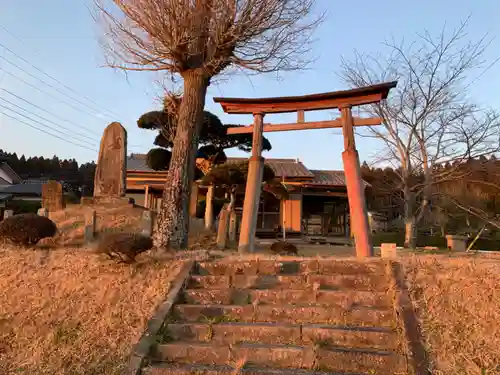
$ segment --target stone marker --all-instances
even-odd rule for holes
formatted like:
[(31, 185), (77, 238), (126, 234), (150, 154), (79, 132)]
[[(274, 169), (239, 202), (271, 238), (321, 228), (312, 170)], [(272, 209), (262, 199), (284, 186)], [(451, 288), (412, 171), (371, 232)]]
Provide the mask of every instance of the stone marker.
[(455, 235), (446, 235), (447, 244), (447, 248), (452, 251), (463, 252), (467, 251), (467, 239), (469, 239), (465, 236)]
[(154, 227), (156, 215), (155, 211), (147, 210), (143, 212), (142, 217), (142, 224), (141, 222), (142, 230), (142, 234), (145, 236), (151, 237), (153, 234)]
[(61, 184), (53, 180), (49, 180), (48, 182), (42, 185), (42, 208), (46, 209), (50, 212), (54, 212), (62, 210), (65, 208), (64, 199), (63, 188)]
[(85, 217), (84, 238), (85, 243), (90, 243), (90, 242), (94, 241), (96, 232), (96, 212), (97, 211), (93, 210)]
[(126, 174), (127, 133), (123, 126), (117, 122), (113, 122), (105, 129), (101, 141), (100, 148), (94, 182), (94, 198), (117, 198), (125, 196)]
[(396, 258), (397, 256), (397, 247), (396, 243), (382, 243), (381, 246), (381, 257), (384, 258)]
[(4, 217), (2, 218), (6, 219), (12, 216), (14, 216), (14, 211), (12, 210), (5, 210), (4, 213)]
[(43, 207), (37, 210), (39, 211), (37, 212), (39, 216), (48, 217), (49, 215), (49, 210), (47, 208), (43, 208)]

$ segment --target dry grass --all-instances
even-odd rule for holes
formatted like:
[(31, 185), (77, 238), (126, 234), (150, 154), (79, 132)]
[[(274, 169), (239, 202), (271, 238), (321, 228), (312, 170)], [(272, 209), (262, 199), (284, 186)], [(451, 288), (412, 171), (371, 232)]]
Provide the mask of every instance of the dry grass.
[(169, 283), (178, 272), (180, 262), (173, 261), (163, 262), (146, 257), (142, 261), (132, 266), (117, 265), (111, 262), (105, 262), (92, 252), (80, 249), (53, 250), (49, 252), (0, 248), (0, 374), (87, 374), (118, 374), (126, 361), (132, 346), (138, 339), (155, 308), (168, 292)]
[(453, 258), (442, 256), (414, 256), (403, 259), (409, 280), (410, 288), (422, 325), (424, 340), (430, 355), (432, 373), (437, 375), (474, 374), (482, 375), (500, 374), (500, 258), (492, 256), (466, 257)]

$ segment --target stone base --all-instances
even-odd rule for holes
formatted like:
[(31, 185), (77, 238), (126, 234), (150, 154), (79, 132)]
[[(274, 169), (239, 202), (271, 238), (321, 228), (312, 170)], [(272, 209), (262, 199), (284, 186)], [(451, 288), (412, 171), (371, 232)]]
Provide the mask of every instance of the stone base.
[(95, 205), (104, 204), (123, 205), (127, 205), (132, 204), (129, 202), (129, 198), (125, 197), (117, 197), (101, 196), (99, 197), (82, 197), (80, 203), (82, 205)]
[(469, 239), (465, 236), (453, 235), (446, 235), (447, 245), (448, 249), (459, 252), (465, 252), (467, 249), (467, 239)]

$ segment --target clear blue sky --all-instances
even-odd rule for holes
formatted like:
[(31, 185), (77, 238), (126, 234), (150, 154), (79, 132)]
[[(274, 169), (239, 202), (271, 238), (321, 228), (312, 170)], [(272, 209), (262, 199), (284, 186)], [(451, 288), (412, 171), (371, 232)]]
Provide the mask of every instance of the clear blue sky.
[[(130, 152), (146, 152), (151, 146), (155, 134), (136, 128), (136, 120), (142, 113), (159, 108), (158, 96), (162, 93), (154, 82), (158, 78), (147, 73), (134, 73), (126, 76), (103, 66), (104, 58), (97, 39), (98, 31), (89, 12), (90, 0), (2, 0), (0, 16), (0, 43), (74, 90), (78, 95), (68, 91), (0, 46), (0, 76), (0, 110), (38, 127), (44, 127), (5, 109), (6, 106), (64, 132), (58, 125), (62, 125), (86, 136), (84, 145), (96, 150), (83, 149), (67, 142), (74, 139), (53, 131), (61, 140), (42, 133), (0, 113), (0, 148), (17, 154), (69, 157), (82, 161), (96, 160), (99, 137), (104, 127), (111, 121), (120, 121), (129, 131)], [(308, 71), (283, 75), (279, 81), (275, 76), (235, 76), (210, 87), (206, 108), (217, 114), (227, 123), (250, 123), (252, 118), (226, 115), (212, 101), (212, 96), (258, 97), (303, 94), (330, 91), (344, 88), (337, 76), (342, 55), (349, 57), (354, 49), (368, 54), (383, 50), (382, 42), (393, 37), (411, 40), (417, 32), (427, 29), (432, 33), (439, 33), (445, 22), (450, 27), (455, 27), (470, 14), (469, 35), (471, 39), (478, 39), (486, 33), (494, 39), (485, 57), (492, 62), (500, 55), (500, 4), (494, 1), (424, 0), (417, 2), (391, 0), (381, 1), (364, 0), (343, 3), (332, 0), (318, 0), (318, 10), (327, 10), (327, 19), (314, 35), (317, 40), (313, 47), (313, 56), (318, 58)], [(341, 169), (342, 138), (330, 130), (267, 134), (274, 148), (266, 157), (296, 157), (305, 162), (308, 167), (320, 169)], [(484, 105), (500, 108), (500, 64), (497, 64), (478, 80), (469, 93), (476, 101)], [(361, 160), (369, 159), (379, 145), (369, 139), (357, 139)], [(64, 95), (36, 80), (30, 73), (68, 93)], [(330, 113), (317, 113), (306, 117), (310, 120), (332, 118)], [(56, 125), (24, 112), (15, 105), (53, 121)], [(292, 120), (285, 116), (274, 116), (266, 119), (275, 122)], [(36, 87), (28, 86), (4, 71), (10, 72)], [(32, 103), (53, 113), (59, 117), (35, 108)], [(113, 114), (104, 114), (100, 107), (108, 108)], [(6, 60), (23, 68), (26, 72), (21, 71)], [(243, 155), (236, 151), (230, 151), (229, 155)], [(98, 105), (88, 102), (83, 96), (90, 98)], [(72, 100), (72, 96), (86, 105)]]

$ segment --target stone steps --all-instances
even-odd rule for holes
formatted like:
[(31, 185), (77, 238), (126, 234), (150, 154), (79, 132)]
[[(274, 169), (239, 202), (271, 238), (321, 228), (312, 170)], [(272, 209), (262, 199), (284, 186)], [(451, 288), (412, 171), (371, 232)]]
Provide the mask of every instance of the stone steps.
[(216, 324), (194, 323), (172, 323), (168, 325), (165, 334), (167, 341), (181, 341), (210, 342), (218, 344), (259, 343), (266, 344), (311, 345), (318, 343), (327, 344), (331, 346), (361, 349), (366, 348), (385, 350), (397, 350), (398, 337), (395, 331), (389, 329), (358, 327), (348, 327), (312, 324), (247, 323), (233, 322)]
[[(162, 363), (146, 369), (143, 372), (144, 375), (233, 375), (237, 374), (246, 375), (333, 375), (344, 375), (338, 372), (334, 373), (330, 372), (296, 369), (280, 369), (252, 367), (248, 366), (245, 367), (236, 372), (235, 367), (229, 366), (185, 365)], [(359, 373), (353, 373), (345, 374), (346, 375), (362, 375)]]
[(381, 308), (389, 308), (393, 305), (389, 295), (385, 292), (360, 291), (356, 290), (317, 290), (289, 289), (271, 290), (273, 289), (261, 290), (250, 290), (231, 288), (224, 289), (188, 289), (184, 290), (182, 300), (188, 304), (222, 304), (226, 305), (235, 304), (241, 305), (257, 303), (261, 305), (274, 305), (287, 304), (301, 306), (306, 306), (313, 305), (327, 307), (342, 306), (346, 307), (355, 306), (369, 306)]
[(317, 290), (350, 290), (382, 292), (387, 291), (387, 282), (384, 275), (371, 275), (367, 274), (357, 275), (329, 275), (306, 274), (302, 275), (234, 275), (230, 276), (226, 275), (207, 275), (203, 276), (197, 275), (192, 276), (187, 287), (193, 289), (222, 289), (226, 288), (247, 289), (288, 289)]
[(189, 342), (178, 341), (170, 343), (158, 345), (155, 352), (155, 359), (160, 361), (173, 362), (180, 364), (225, 365), (244, 359), (246, 365), (264, 367), (331, 371), (377, 373), (388, 370), (396, 372), (404, 368), (405, 362), (403, 357), (394, 353), (383, 351), (349, 349), (324, 346), (311, 346), (271, 345), (250, 343), (230, 345), (219, 345), (211, 343)]
[(385, 266), (380, 262), (335, 261), (320, 259), (314, 260), (309, 259), (305, 260), (285, 260), (281, 261), (271, 260), (238, 261), (205, 262), (198, 262), (196, 268), (196, 274), (204, 276), (205, 275), (225, 276), (234, 275), (272, 275), (295, 274), (307, 274), (314, 273), (324, 275), (359, 275), (367, 273), (377, 273), (381, 274), (385, 273)]
[(381, 309), (366, 307), (359, 307), (348, 309), (314, 306), (272, 305), (195, 305), (181, 304), (174, 306), (173, 318), (175, 322), (270, 322), (297, 324), (309, 323), (314, 324), (325, 324), (350, 326), (393, 327), (395, 319), (394, 311), (387, 309)]
[[(407, 374), (406, 359), (402, 354), (401, 338), (393, 305), (394, 296), (384, 262), (378, 261), (359, 262), (317, 259), (293, 260), (265, 260), (206, 262), (198, 262), (180, 294), (162, 331), (149, 362), (150, 366), (144, 373), (152, 375), (179, 374), (227, 374), (282, 375), (301, 374), (305, 375), (338, 374)], [(236, 363), (244, 363), (243, 367), (235, 373)]]

